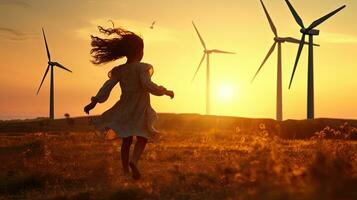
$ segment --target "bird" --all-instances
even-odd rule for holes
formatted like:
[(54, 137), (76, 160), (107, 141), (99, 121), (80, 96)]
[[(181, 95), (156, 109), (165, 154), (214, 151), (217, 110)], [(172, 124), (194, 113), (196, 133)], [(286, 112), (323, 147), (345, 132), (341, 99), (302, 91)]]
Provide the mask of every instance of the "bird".
[(150, 27), (150, 29), (153, 29), (155, 24), (156, 24), (156, 21), (153, 21)]

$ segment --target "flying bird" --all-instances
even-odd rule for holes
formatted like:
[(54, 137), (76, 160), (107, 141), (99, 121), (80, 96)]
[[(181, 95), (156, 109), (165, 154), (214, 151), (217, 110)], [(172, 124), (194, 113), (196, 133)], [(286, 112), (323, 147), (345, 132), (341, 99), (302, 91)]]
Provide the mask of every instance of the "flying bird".
[(156, 22), (157, 21), (153, 21), (150, 27), (152, 29), (153, 29)]

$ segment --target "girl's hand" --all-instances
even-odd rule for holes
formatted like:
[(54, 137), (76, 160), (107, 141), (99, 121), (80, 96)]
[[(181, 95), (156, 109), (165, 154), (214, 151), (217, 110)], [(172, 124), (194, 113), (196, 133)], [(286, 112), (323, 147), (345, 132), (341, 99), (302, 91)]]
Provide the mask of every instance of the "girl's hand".
[(96, 104), (96, 102), (92, 101), (91, 103), (84, 107), (84, 112), (87, 114), (89, 114), (90, 110), (93, 110), (91, 109), (95, 108)]
[(174, 92), (170, 90), (167, 90), (165, 93), (165, 95), (169, 96), (172, 100), (174, 97)]

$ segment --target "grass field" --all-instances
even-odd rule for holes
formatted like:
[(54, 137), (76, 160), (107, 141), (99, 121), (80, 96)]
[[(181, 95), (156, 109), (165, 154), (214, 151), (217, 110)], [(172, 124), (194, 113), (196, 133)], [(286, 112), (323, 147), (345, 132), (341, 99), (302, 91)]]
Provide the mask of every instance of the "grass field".
[[(120, 140), (105, 140), (103, 133), (97, 132), (84, 122), (89, 119), (60, 120), (53, 122), (40, 121), (4, 122), (0, 124), (0, 199), (201, 199), (240, 199), (244, 200), (257, 199), (279, 199), (283, 200), (290, 199), (336, 199), (340, 200), (357, 199), (357, 142), (353, 140), (357, 133), (352, 121), (338, 120), (306, 122), (286, 122), (289, 126), (271, 120), (222, 118), (218, 117), (210, 118), (195, 115), (179, 116), (166, 114), (157, 125), (163, 132), (154, 139), (150, 141), (139, 165), (143, 175), (142, 180), (136, 181), (122, 176), (120, 157)], [(310, 126), (322, 128), (312, 134), (295, 132), (291, 139), (288, 133), (281, 130), (292, 130), (294, 125), (298, 130), (313, 130)], [(305, 140), (295, 139), (301, 137)]]

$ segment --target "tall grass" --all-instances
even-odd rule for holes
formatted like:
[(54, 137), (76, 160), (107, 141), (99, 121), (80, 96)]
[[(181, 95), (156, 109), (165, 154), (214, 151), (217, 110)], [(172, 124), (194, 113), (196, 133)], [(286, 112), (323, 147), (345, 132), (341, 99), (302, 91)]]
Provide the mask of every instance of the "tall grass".
[(327, 199), (357, 199), (357, 143), (352, 141), (338, 138), (332, 139), (328, 137), (315, 137), (310, 140), (283, 140), (275, 133), (271, 132), (265, 124), (261, 124), (253, 134), (239, 127), (231, 131), (213, 129), (208, 131), (169, 131), (162, 133), (149, 143), (139, 166), (143, 174), (143, 179), (136, 181), (122, 176), (120, 162), (120, 140), (107, 141), (101, 133), (95, 132), (40, 132), (15, 136), (0, 136), (0, 199), (240, 199), (289, 200), (302, 199), (306, 200)]

